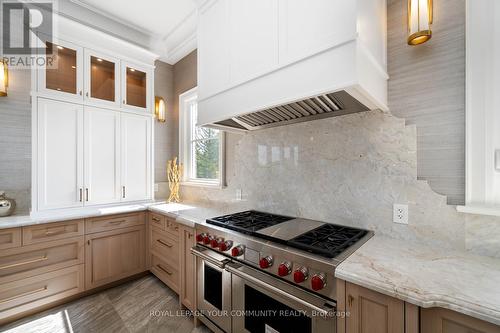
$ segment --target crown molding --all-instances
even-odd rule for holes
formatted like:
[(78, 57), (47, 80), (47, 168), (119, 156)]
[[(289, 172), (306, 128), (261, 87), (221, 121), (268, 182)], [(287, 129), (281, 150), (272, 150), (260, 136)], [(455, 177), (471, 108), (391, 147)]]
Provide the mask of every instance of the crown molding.
[[(196, 36), (198, 12), (195, 8), (171, 31), (164, 35), (160, 35), (146, 29), (126, 20), (119, 18), (111, 13), (97, 9), (83, 0), (69, 0), (74, 4), (82, 7), (96, 14), (121, 24), (142, 34), (149, 36), (150, 40), (148, 48), (152, 52), (158, 54), (160, 60), (172, 65), (184, 57), (197, 48), (197, 40)], [(139, 44), (143, 44), (145, 41), (135, 41)]]

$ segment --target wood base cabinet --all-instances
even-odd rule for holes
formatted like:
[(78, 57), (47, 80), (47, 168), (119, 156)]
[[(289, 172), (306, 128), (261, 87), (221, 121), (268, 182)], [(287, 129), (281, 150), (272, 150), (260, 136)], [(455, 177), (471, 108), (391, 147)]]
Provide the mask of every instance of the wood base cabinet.
[(351, 283), (346, 283), (346, 308), (350, 315), (346, 317), (346, 333), (405, 333), (405, 306), (403, 301), (394, 298)]
[(180, 226), (180, 240), (181, 244), (180, 251), (181, 255), (180, 268), (180, 278), (181, 282), (180, 295), (180, 303), (190, 310), (195, 311), (196, 288), (195, 273), (195, 257), (191, 254), (190, 250), (195, 244), (195, 232), (194, 228), (184, 226)]
[(137, 227), (122, 228), (114, 230), (92, 234), (86, 236), (86, 246), (85, 257), (86, 261), (85, 278), (85, 285), (86, 289), (90, 289), (113, 282), (132, 275), (146, 271), (145, 244), (145, 226), (135, 226)]
[(450, 310), (439, 308), (421, 308), (421, 332), (426, 333), (500, 333), (500, 327)]

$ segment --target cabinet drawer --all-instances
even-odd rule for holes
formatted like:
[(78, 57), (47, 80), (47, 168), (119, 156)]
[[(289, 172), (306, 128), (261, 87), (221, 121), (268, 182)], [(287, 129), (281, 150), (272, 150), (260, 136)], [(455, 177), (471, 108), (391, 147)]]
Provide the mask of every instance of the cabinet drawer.
[(71, 267), (11, 282), (10, 283), (0, 284), (0, 322), (9, 317), (38, 307), (55, 301), (60, 300), (83, 291), (83, 285), (84, 265), (77, 265)]
[(84, 236), (37, 244), (23, 247), (5, 250), (0, 253), (0, 284), (44, 273), (49, 271), (79, 264), (83, 264), (84, 260)]
[(151, 235), (150, 239), (151, 243), (150, 251), (163, 260), (169, 263), (177, 268), (179, 267), (179, 240), (173, 237), (169, 234), (158, 229), (153, 227), (149, 230), (151, 230)]
[(179, 224), (173, 219), (166, 217), (166, 222), (165, 231), (169, 233), (175, 237), (179, 237)]
[(23, 234), (23, 245), (26, 245), (55, 240), (72, 237), (81, 236), (84, 234), (84, 223), (83, 219), (79, 219), (81, 220), (76, 220), (46, 224), (24, 227), (22, 228)]
[(9, 229), (1, 229), (0, 232), (0, 250), (12, 248), (21, 246), (21, 228), (11, 228)]
[(151, 272), (156, 276), (174, 291), (174, 292), (179, 293), (179, 273), (177, 269), (160, 258), (152, 254), (151, 263)]
[(139, 213), (114, 215), (109, 216), (86, 219), (85, 222), (85, 233), (88, 234), (105, 231), (121, 228), (128, 227), (143, 225), (145, 224), (145, 215), (144, 211)]
[(162, 230), (165, 230), (166, 226), (166, 220), (165, 216), (158, 214), (154, 213), (150, 213), (149, 218), (149, 222), (151, 227), (155, 227)]

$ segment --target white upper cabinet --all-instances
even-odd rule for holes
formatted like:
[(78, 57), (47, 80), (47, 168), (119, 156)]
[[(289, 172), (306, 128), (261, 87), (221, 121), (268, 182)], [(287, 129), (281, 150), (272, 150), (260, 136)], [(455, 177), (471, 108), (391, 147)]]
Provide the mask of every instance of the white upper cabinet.
[(111, 107), (118, 108), (120, 105), (120, 60), (111, 56), (96, 51), (85, 49), (85, 100), (86, 104), (105, 107)]
[(59, 40), (52, 42), (46, 42), (47, 48), (45, 52), (46, 62), (38, 68), (38, 90), (48, 96), (77, 102), (81, 102), (83, 98), (83, 48), (69, 42)]
[(198, 28), (198, 77), (199, 87), (198, 91), (199, 95), (208, 96), (222, 90), (229, 85), (229, 51), (227, 22), (228, 18), (228, 0), (221, 0), (210, 3), (206, 8), (200, 9), (199, 23)]
[(151, 136), (152, 118), (138, 115), (121, 113), (121, 151), (122, 167), (121, 171), (122, 185), (122, 201), (131, 201), (149, 199), (152, 197), (151, 188), (152, 169), (151, 158)]
[(37, 122), (38, 134), (37, 138), (38, 164), (37, 172), (38, 186), (38, 209), (43, 210), (61, 208), (79, 207), (83, 205), (83, 106), (71, 103), (39, 98), (37, 102), (38, 106)]
[(32, 196), (32, 214), (43, 214), (46, 210), (67, 209), (76, 207), (106, 205), (124, 201), (146, 201), (152, 199), (153, 185), (152, 123), (154, 112), (154, 62), (158, 56), (142, 48), (66, 18), (59, 16), (57, 22), (58, 38), (51, 41), (47, 38), (42, 41), (49, 48), (41, 54), (47, 55), (47, 65), (32, 68), (33, 123)]
[(121, 201), (121, 184), (120, 171), (121, 167), (120, 150), (120, 113), (115, 111), (92, 107), (85, 107), (84, 120), (84, 135), (85, 205), (103, 204), (117, 202)]
[[(233, 28), (228, 30), (230, 50), (229, 69), (231, 82), (243, 82), (256, 76), (265, 73), (278, 65), (278, 20), (276, 19), (278, 14), (278, 0), (256, 0), (252, 1), (229, 1), (229, 26)], [(255, 29), (254, 22), (258, 22), (258, 29)]]
[(152, 70), (148, 67), (123, 61), (121, 62), (122, 92), (122, 108), (141, 112), (145, 112), (152, 108), (153, 99), (152, 94), (153, 94), (152, 87)]

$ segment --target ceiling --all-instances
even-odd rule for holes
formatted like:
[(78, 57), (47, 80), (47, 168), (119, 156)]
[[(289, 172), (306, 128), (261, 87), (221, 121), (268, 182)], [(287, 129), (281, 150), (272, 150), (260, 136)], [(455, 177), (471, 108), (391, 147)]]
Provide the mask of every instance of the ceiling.
[(72, 2), (141, 32), (150, 36), (151, 43), (150, 49), (160, 55), (160, 59), (169, 63), (174, 63), (191, 51), (196, 48), (196, 5), (194, 0), (105, 0), (71, 0)]

